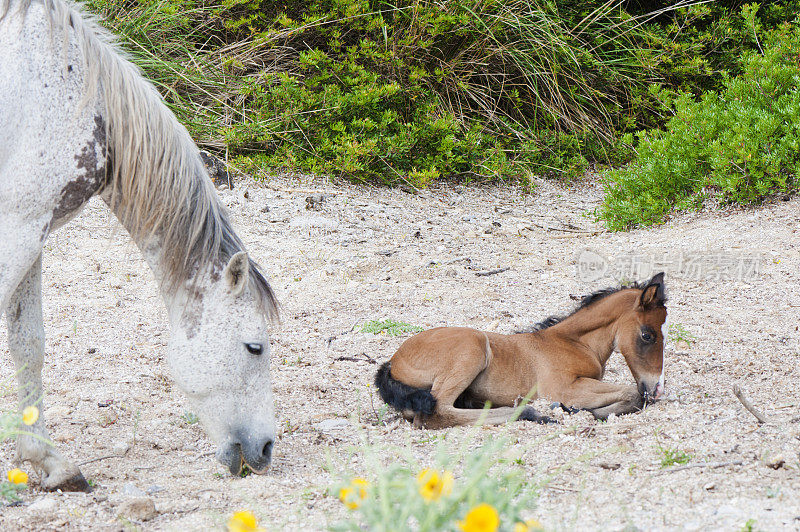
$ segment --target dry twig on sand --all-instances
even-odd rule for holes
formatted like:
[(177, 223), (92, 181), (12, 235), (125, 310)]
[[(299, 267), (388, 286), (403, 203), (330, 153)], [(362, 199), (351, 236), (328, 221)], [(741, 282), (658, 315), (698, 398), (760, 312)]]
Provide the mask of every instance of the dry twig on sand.
[(756, 409), (753, 405), (738, 386), (739, 385), (733, 385), (733, 393), (742, 404), (761, 424), (769, 423), (763, 413)]
[(476, 276), (488, 276), (498, 274), (506, 271), (510, 269), (509, 267), (503, 267), (495, 269), (491, 270), (474, 272)]
[(743, 464), (743, 460), (733, 460), (735, 461), (717, 462), (710, 462), (687, 464), (662, 470), (661, 473), (671, 473), (694, 468), (711, 468), (711, 469)]

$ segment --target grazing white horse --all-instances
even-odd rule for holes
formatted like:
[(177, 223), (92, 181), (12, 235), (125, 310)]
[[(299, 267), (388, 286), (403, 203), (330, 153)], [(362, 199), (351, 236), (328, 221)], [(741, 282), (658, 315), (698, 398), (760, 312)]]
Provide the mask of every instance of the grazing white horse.
[[(75, 5), (63, 0), (0, 0), (0, 311), (7, 316), (9, 350), (18, 370), (20, 408), (41, 403), (44, 336), (41, 301), (41, 253), (48, 236), (77, 214), (92, 195), (99, 194), (133, 237), (159, 282), (169, 316), (171, 331), (167, 357), (172, 374), (191, 402), (205, 428), (220, 447), (216, 457), (236, 475), (245, 462), (256, 472), (263, 472), (270, 464), (275, 428), (269, 364), (268, 319), (277, 317), (277, 306), (268, 282), (249, 258), (224, 213), (192, 139), (137, 68), (123, 58), (109, 34)], [(18, 460), (31, 462), (40, 473), (43, 488), (77, 490), (89, 487), (79, 470), (50, 445), (42, 415), (31, 429), (37, 437), (23, 436), (18, 439)]]

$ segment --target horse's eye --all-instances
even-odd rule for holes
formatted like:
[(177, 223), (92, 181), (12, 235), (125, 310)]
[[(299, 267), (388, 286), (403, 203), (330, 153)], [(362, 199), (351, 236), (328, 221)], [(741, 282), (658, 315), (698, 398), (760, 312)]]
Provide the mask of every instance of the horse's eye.
[(254, 343), (245, 343), (245, 346), (247, 350), (250, 354), (257, 355), (261, 355), (263, 351), (263, 347), (262, 344)]
[(641, 336), (642, 340), (646, 343), (652, 343), (655, 339), (654, 335), (648, 331), (644, 330), (646, 331), (642, 331)]

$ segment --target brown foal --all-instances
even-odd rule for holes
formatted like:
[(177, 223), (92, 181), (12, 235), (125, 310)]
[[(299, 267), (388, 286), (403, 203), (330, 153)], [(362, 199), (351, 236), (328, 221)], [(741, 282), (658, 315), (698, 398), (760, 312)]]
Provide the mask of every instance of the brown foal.
[[(532, 392), (572, 408), (589, 410), (597, 419), (605, 419), (608, 415), (636, 412), (664, 392), (663, 364), (664, 326), (667, 315), (663, 272), (646, 282), (600, 291), (585, 297), (574, 312), (564, 318), (549, 318), (528, 332), (506, 335), (466, 328), (446, 327), (424, 331), (405, 341), (391, 359), (378, 370), (375, 382), (384, 401), (401, 412), (417, 426), (433, 428), (472, 424), (480, 420), (488, 424), (502, 423), (512, 419), (519, 401)], [(622, 353), (638, 386), (627, 386), (602, 382), (606, 363), (615, 349)], [(553, 421), (527, 406), (518, 419), (543, 423)], [(483, 408), (485, 403), (493, 407), (486, 412)]]

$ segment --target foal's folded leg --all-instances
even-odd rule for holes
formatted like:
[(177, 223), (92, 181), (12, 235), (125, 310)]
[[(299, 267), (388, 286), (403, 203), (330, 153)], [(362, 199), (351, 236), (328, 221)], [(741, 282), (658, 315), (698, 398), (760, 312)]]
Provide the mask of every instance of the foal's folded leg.
[[(489, 409), (461, 409), (450, 406), (437, 406), (436, 412), (424, 421), (424, 427), (429, 428), (441, 428), (460, 425), (473, 425), (479, 422), (486, 425), (502, 424), (511, 421), (518, 409), (511, 407), (501, 407)], [(558, 423), (554, 419), (544, 416), (531, 407), (525, 407), (517, 419), (523, 421), (533, 421), (541, 424), (552, 423)]]
[(563, 390), (557, 400), (571, 407), (590, 411), (598, 419), (605, 419), (611, 414), (626, 414), (640, 411), (644, 405), (643, 399), (635, 386), (624, 386), (583, 377), (575, 380), (570, 386)]
[[(43, 413), (41, 371), (43, 365), (45, 336), (44, 332), (41, 305), (41, 255), (31, 267), (11, 297), (7, 308), (8, 336), (9, 349), (16, 365), (19, 390), (20, 409), (35, 404)], [(78, 468), (61, 456), (50, 442), (42, 412), (37, 420), (31, 427), (23, 427), (28, 434), (19, 435), (17, 445), (19, 461), (30, 461), (34, 467), (41, 472), (41, 484), (43, 488), (51, 490), (60, 489), (67, 491), (87, 491), (89, 486)]]
[[(436, 398), (437, 402), (435, 413), (420, 421), (428, 428), (440, 428), (459, 425), (473, 425), (479, 422), (486, 424), (501, 424), (512, 420), (518, 408), (510, 407), (500, 407), (487, 410), (480, 408), (456, 408), (454, 404), (456, 400), (472, 383), (485, 368), (485, 356), (483, 352), (478, 351), (459, 359), (459, 368), (446, 376), (434, 382), (431, 392)], [(533, 421), (540, 423), (550, 423), (555, 421), (549, 417), (541, 415), (531, 407), (525, 407), (519, 416), (518, 420)]]

